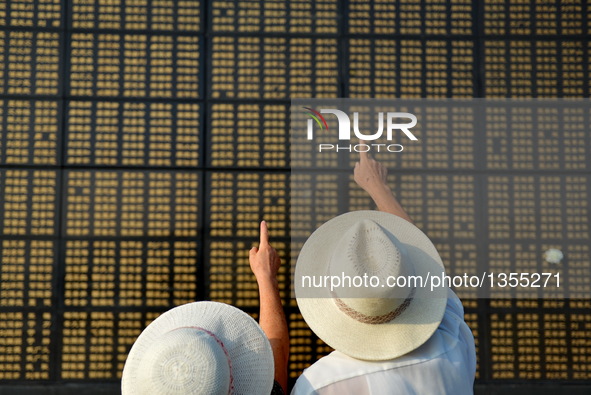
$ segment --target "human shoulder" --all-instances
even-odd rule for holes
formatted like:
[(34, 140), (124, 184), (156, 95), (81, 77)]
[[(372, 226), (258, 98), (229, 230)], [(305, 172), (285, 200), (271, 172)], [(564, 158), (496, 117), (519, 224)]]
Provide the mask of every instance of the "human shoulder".
[(317, 390), (327, 386), (337, 381), (341, 381), (353, 377), (358, 376), (361, 368), (367, 362), (352, 358), (338, 351), (333, 352), (321, 358), (306, 369), (298, 379), (290, 395), (302, 395), (315, 394)]
[(446, 311), (440, 326), (429, 340), (418, 348), (407, 354), (392, 360), (382, 361), (365, 361), (352, 358), (342, 353), (335, 351), (317, 361), (304, 371), (298, 380), (291, 394), (296, 395), (309, 395), (323, 393), (322, 389), (333, 388), (334, 384), (344, 382), (351, 383), (355, 377), (386, 373), (390, 382), (404, 381), (404, 377), (418, 369), (423, 373), (431, 369), (440, 369), (440, 365), (446, 361), (466, 359), (462, 365), (467, 367), (467, 372), (475, 369), (474, 341), (471, 332), (465, 323), (463, 317), (463, 307), (460, 300), (454, 292), (450, 290), (448, 296)]

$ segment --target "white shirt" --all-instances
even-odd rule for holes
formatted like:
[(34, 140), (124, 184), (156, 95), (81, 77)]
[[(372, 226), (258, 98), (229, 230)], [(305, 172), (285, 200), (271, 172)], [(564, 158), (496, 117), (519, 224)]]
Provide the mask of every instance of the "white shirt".
[(463, 318), (463, 307), (458, 297), (450, 289), (445, 314), (439, 327), (429, 340), (419, 348), (403, 356), (392, 360), (375, 362), (358, 360), (335, 351), (319, 360), (304, 371), (297, 381), (290, 395), (396, 394), (405, 395), (441, 394), (458, 395), (472, 394), (476, 367), (476, 355), (473, 335)]

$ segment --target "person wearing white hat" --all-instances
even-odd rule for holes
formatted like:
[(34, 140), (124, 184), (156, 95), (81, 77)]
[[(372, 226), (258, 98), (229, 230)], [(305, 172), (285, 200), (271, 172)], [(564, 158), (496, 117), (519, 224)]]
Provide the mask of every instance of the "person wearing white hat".
[(289, 350), (288, 332), (278, 289), (277, 277), (280, 261), (278, 254), (269, 244), (267, 224), (263, 221), (261, 225), (260, 245), (251, 249), (249, 258), (251, 267), (258, 282), (261, 302), (260, 306), (259, 325), (249, 315), (234, 307), (223, 303), (206, 301), (190, 303), (173, 308), (156, 318), (138, 337), (130, 351), (123, 370), (121, 387), (123, 395), (225, 395), (284, 394), (287, 387), (287, 365)]
[[(291, 395), (396, 394), (472, 394), (476, 365), (474, 338), (463, 318), (463, 307), (454, 292), (445, 287), (427, 288), (411, 280), (445, 273), (442, 260), (430, 239), (415, 226), (386, 184), (386, 168), (363, 152), (354, 170), (354, 179), (373, 199), (379, 211), (355, 211), (333, 218), (318, 228), (306, 241), (296, 263), (294, 283), (298, 306), (304, 319), (316, 335), (335, 350), (306, 369), (298, 379)], [(351, 278), (363, 279), (375, 278), (374, 284), (351, 285)], [(405, 279), (404, 283), (389, 283), (384, 281), (392, 278)], [(309, 280), (326, 278), (340, 280), (329, 283)]]

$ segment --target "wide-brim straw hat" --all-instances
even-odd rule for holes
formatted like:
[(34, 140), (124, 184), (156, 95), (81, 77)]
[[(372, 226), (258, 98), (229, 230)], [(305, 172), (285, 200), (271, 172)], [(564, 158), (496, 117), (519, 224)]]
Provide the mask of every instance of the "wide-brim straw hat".
[(125, 364), (122, 377), (122, 395), (145, 394), (171, 395), (204, 394), (270, 394), (273, 386), (274, 364), (272, 351), (269, 341), (256, 321), (247, 314), (232, 306), (222, 303), (205, 301), (191, 303), (176, 307), (159, 316), (142, 332), (133, 345)]
[[(396, 358), (418, 348), (430, 338), (442, 321), (447, 301), (447, 287), (431, 288), (430, 280), (421, 286), (410, 285), (390, 288), (385, 281), (388, 276), (421, 278), (428, 279), (432, 276), (442, 276), (444, 269), (442, 261), (435, 247), (429, 238), (413, 224), (395, 215), (377, 211), (355, 211), (338, 216), (321, 225), (306, 241), (298, 257), (295, 271), (294, 284), (298, 306), (305, 321), (319, 338), (335, 349), (354, 358), (366, 360), (387, 360)], [(311, 282), (302, 283), (303, 275), (316, 280), (333, 276), (361, 277), (365, 274), (381, 279), (380, 286), (331, 288), (327, 282), (325, 286), (310, 286)], [(421, 285), (416, 279), (415, 285)]]

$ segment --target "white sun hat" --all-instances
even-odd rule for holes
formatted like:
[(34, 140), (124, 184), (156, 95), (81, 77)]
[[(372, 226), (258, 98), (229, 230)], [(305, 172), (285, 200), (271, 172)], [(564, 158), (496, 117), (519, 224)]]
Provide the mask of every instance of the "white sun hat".
[(175, 395), (204, 394), (210, 395), (245, 394), (270, 394), (273, 388), (274, 370), (273, 354), (269, 341), (256, 321), (239, 309), (223, 303), (203, 301), (191, 303), (176, 307), (166, 312), (154, 320), (138, 337), (131, 349), (124, 367), (122, 377), (122, 395), (142, 394)]
[[(330, 346), (339, 351), (354, 358), (366, 360), (389, 360), (405, 354), (417, 348), (427, 341), (441, 323), (446, 306), (448, 289), (443, 286), (431, 288), (430, 277), (437, 276), (440, 280), (444, 272), (443, 263), (434, 245), (424, 233), (411, 223), (395, 215), (377, 211), (355, 211), (335, 217), (318, 228), (306, 241), (299, 255), (295, 270), (294, 284), (298, 306), (304, 319), (317, 336)], [(342, 285), (335, 288), (337, 278)], [(392, 278), (398, 278), (398, 284)], [(364, 279), (362, 286), (357, 286)]]

